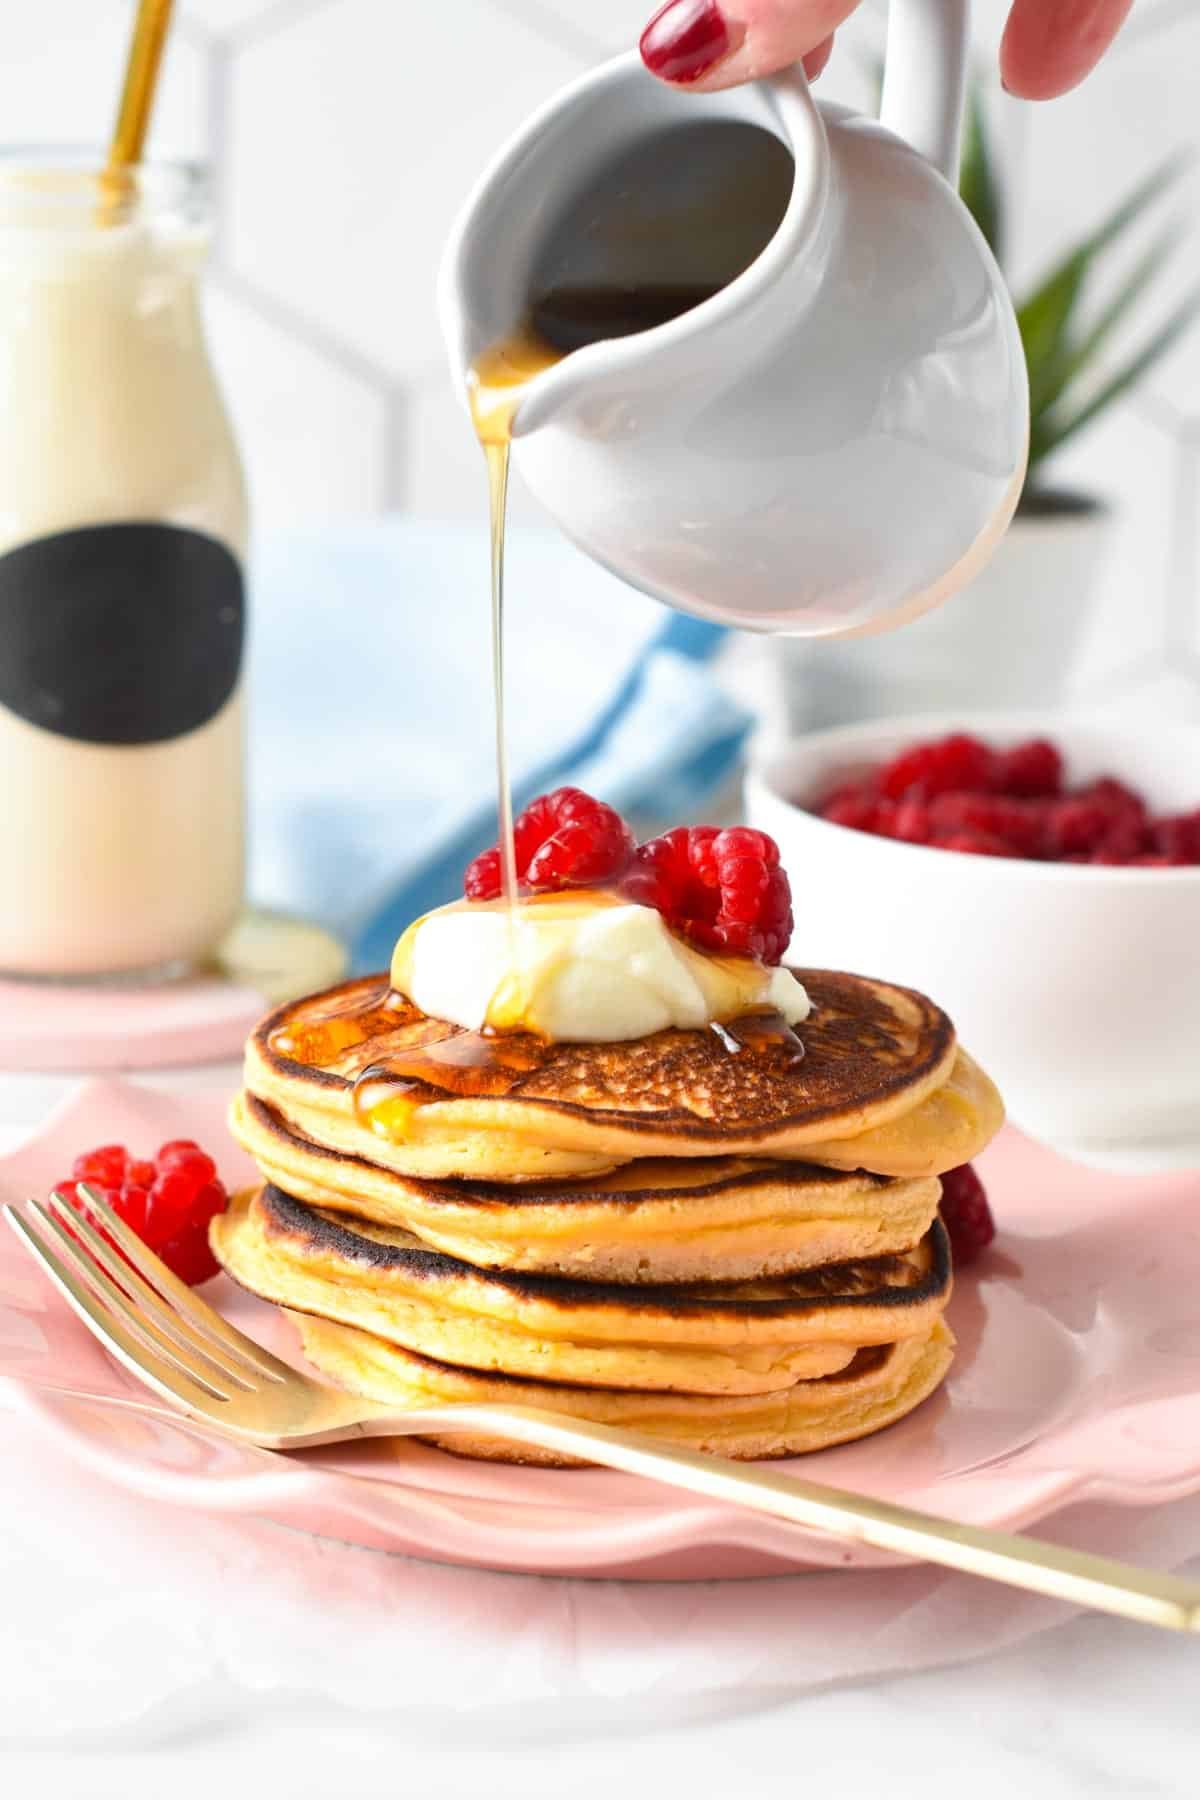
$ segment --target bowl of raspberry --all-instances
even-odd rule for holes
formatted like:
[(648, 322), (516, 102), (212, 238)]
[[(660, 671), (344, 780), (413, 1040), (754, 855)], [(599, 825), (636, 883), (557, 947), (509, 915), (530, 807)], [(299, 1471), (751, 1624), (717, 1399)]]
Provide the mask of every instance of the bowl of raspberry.
[(789, 958), (800, 964), (879, 973), (937, 995), (1000, 1085), (1016, 1124), (1068, 1155), (1113, 1168), (1200, 1167), (1200, 730), (1185, 726), (1145, 727), (1105, 719), (1001, 713), (976, 726), (952, 714), (856, 725), (809, 734), (759, 758), (747, 779), (748, 820), (777, 839), (792, 882), (796, 926)]

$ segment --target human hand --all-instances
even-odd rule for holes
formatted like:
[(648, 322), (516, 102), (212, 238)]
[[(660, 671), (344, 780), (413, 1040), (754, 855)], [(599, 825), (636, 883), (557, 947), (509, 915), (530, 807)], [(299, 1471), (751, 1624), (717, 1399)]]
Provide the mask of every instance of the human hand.
[[(727, 88), (802, 61), (810, 78), (817, 76), (829, 58), (835, 29), (855, 10), (859, 0), (666, 0), (641, 37), (641, 55), (650, 71), (666, 81), (704, 91)], [(1077, 85), (1091, 70), (1114, 39), (1133, 0), (1013, 0), (1000, 50), (1001, 77), (1008, 91), (1029, 99), (1049, 99)]]

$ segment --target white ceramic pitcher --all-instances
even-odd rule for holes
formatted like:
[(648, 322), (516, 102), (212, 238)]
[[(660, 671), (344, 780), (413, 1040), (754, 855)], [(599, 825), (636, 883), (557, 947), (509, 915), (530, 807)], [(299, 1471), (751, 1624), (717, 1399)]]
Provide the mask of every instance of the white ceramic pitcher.
[(630, 54), (598, 68), (548, 103), (507, 145), (475, 188), (452, 234), (440, 272), (440, 309), (451, 359), (463, 388), (471, 359), (521, 321), (549, 221), (564, 216), (592, 174), (634, 143), (701, 117), (743, 121), (769, 131), (790, 149), (796, 170), (781, 222), (749, 267), (707, 301), (655, 328), (582, 347), (529, 383), (513, 420), (514, 456), (529, 487), (566, 533), (590, 555), (636, 586), (681, 609), (731, 625), (811, 637), (883, 631), (933, 606), (972, 579), (1002, 534), (1018, 500), (1027, 456), (1029, 394), (1012, 303), (993, 258), (955, 189), (965, 66), (966, 0), (892, 0), (881, 122), (814, 100), (801, 69), (723, 93), (699, 95), (664, 87)]

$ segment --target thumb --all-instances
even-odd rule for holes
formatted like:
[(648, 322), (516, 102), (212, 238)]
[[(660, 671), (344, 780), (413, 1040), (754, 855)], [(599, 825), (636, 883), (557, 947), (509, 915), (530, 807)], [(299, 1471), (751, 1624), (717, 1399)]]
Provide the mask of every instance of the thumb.
[(811, 78), (817, 74), (828, 58), (834, 29), (854, 10), (859, 0), (668, 0), (649, 22), (640, 40), (641, 55), (649, 71), (667, 82), (710, 92), (764, 76), (802, 60)]

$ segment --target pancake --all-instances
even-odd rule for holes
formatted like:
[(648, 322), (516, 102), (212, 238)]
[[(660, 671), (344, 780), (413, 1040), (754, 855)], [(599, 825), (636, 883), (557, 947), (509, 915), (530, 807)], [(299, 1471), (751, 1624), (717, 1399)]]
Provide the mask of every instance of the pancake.
[[(924, 1333), (889, 1346), (861, 1350), (842, 1371), (771, 1394), (719, 1398), (566, 1386), (471, 1371), (421, 1356), (362, 1331), (310, 1317), (295, 1317), (305, 1355), (318, 1370), (342, 1387), (401, 1410), (435, 1405), (514, 1404), (544, 1408), (578, 1418), (640, 1430), (671, 1444), (741, 1459), (775, 1458), (813, 1451), (875, 1433), (909, 1413), (937, 1388), (951, 1363), (954, 1338), (941, 1318)], [(429, 1434), (426, 1440), (458, 1455), (548, 1466), (581, 1466), (573, 1459), (473, 1430)]]
[[(738, 1155), (816, 1163), (904, 1177), (935, 1176), (978, 1153), (1000, 1125), (1003, 1110), (994, 1086), (957, 1046), (950, 1020), (930, 1000), (907, 989), (857, 976), (800, 970), (815, 1009), (801, 1028), (804, 1056), (782, 1042), (734, 1053), (716, 1030), (666, 1031), (629, 1043), (585, 1044), (507, 1040), (503, 1050), (514, 1066), (489, 1071), (489, 1092), (463, 1093), (461, 1060), (480, 1040), (388, 993), (384, 978), (366, 978), (276, 1010), (254, 1033), (247, 1047), (245, 1086), (302, 1136), (337, 1153), (420, 1179), (544, 1180), (601, 1173), (636, 1159)], [(406, 1093), (400, 1114), (355, 1105), (355, 1080), (379, 1064), (400, 1072)]]
[(429, 1249), (405, 1230), (359, 1222), (353, 1226), (269, 1186), (241, 1196), (210, 1227), (214, 1252), (231, 1277), (264, 1299), (369, 1332), (425, 1356), (459, 1366), (564, 1383), (725, 1395), (774, 1392), (847, 1366), (858, 1349), (927, 1334), (946, 1307), (951, 1285), (949, 1246), (939, 1219), (915, 1250), (753, 1282), (626, 1286), (482, 1269)]
[(233, 1104), (230, 1129), (270, 1183), (315, 1206), (410, 1231), (425, 1243), (479, 1267), (521, 1270), (629, 1283), (746, 1279), (905, 1250), (925, 1237), (936, 1212), (940, 1189), (936, 1178), (901, 1180), (809, 1164), (750, 1158), (642, 1159), (603, 1175), (539, 1183), (433, 1182), (399, 1174), (315, 1143), (287, 1125), (267, 1104), (243, 1092)]

